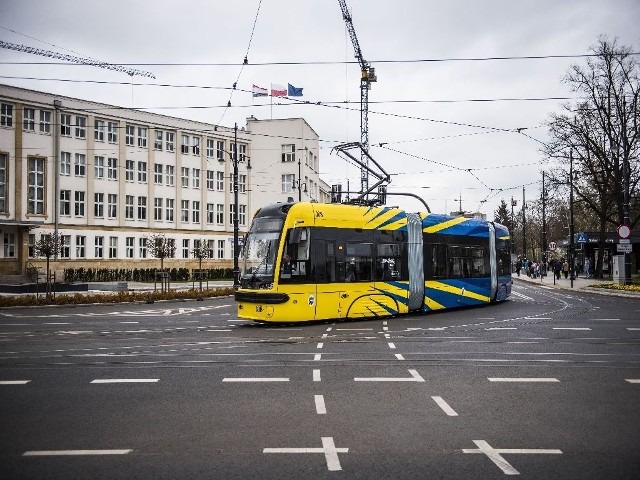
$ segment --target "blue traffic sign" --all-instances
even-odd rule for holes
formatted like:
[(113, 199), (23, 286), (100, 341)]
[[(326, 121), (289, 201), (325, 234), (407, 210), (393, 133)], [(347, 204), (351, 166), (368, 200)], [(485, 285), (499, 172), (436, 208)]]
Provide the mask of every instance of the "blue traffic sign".
[(577, 233), (576, 236), (576, 242), (579, 243), (587, 243), (588, 241), (588, 235), (585, 233)]

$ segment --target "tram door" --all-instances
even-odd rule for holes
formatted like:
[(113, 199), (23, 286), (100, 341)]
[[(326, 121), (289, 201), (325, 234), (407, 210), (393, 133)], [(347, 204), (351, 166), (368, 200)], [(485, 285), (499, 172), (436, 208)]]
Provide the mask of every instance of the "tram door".
[(344, 314), (341, 310), (340, 293), (337, 282), (345, 281), (338, 278), (339, 271), (338, 250), (335, 240), (320, 239), (312, 241), (312, 263), (314, 267), (316, 290), (315, 300), (316, 304), (316, 319), (323, 319), (342, 318)]

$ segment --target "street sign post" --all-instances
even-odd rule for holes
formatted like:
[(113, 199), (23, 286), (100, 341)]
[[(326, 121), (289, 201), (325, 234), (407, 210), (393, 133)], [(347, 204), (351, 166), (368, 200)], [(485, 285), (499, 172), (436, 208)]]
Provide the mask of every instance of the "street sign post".
[(553, 241), (549, 243), (548, 246), (549, 251), (554, 252), (556, 251), (557, 247), (557, 243), (554, 241)]

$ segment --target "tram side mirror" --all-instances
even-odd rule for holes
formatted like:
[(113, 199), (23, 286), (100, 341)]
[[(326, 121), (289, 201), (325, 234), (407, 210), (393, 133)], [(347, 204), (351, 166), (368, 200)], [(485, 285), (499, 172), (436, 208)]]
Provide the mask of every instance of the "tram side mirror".
[(306, 241), (308, 237), (307, 232), (307, 228), (293, 228), (290, 235), (289, 242), (291, 244), (298, 244), (302, 241)]

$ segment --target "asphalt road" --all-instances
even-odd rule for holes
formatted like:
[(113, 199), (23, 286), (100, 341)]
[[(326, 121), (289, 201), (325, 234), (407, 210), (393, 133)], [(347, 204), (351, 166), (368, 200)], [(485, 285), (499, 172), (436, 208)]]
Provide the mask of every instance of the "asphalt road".
[(510, 301), (497, 305), (426, 315), (366, 321), (270, 326), (238, 320), (231, 297), (192, 302), (0, 310), (0, 479), (294, 479), (310, 478), (389, 479), (443, 478), (452, 479), (500, 478), (517, 474), (526, 479), (640, 479), (640, 301), (550, 289), (517, 281)]

